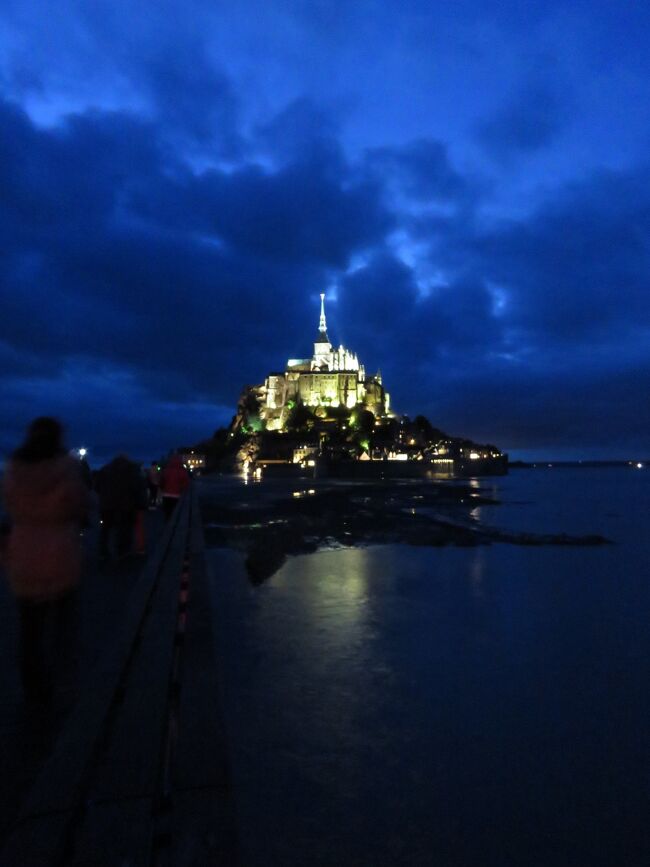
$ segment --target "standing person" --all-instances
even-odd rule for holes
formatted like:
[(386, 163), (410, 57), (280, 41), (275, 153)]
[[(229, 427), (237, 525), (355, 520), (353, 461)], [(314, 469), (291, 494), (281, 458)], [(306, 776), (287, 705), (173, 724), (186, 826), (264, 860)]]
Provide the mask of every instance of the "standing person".
[(119, 559), (131, 553), (137, 511), (143, 507), (143, 500), (146, 495), (144, 489), (144, 481), (141, 475), (139, 466), (128, 458), (125, 454), (120, 454), (98, 471), (95, 481), (99, 502), (101, 524), (100, 529), (100, 555), (105, 558), (111, 557), (111, 541), (116, 555)]
[(161, 479), (161, 471), (156, 461), (153, 461), (147, 473), (147, 479), (149, 495), (149, 508), (155, 508), (158, 504), (158, 497)]
[(146, 541), (145, 518), (147, 508), (149, 503), (148, 488), (148, 473), (143, 467), (139, 467), (139, 471), (141, 480), (141, 490), (135, 520), (134, 530), (135, 546), (135, 553), (139, 555), (146, 555)]
[[(46, 701), (51, 694), (51, 668), (53, 649), (46, 647), (46, 636), (54, 628), (59, 632), (64, 625), (70, 630), (76, 590), (81, 574), (80, 524), (85, 520), (89, 502), (88, 492), (83, 482), (78, 463), (64, 448), (62, 427), (56, 419), (41, 416), (30, 423), (24, 444), (15, 451), (8, 465), (4, 482), (5, 503), (11, 526), (7, 548), (7, 571), (11, 587), (18, 603), (20, 624), (19, 654), (21, 678), (27, 699)], [(71, 636), (60, 636), (64, 641)]]
[(163, 511), (165, 520), (169, 519), (180, 497), (189, 486), (190, 480), (189, 473), (183, 465), (180, 455), (172, 455), (169, 459), (162, 472), (161, 484)]
[(84, 483), (89, 490), (92, 490), (93, 482), (93, 475), (88, 461), (85, 456), (79, 457), (79, 465), (81, 473), (82, 479)]

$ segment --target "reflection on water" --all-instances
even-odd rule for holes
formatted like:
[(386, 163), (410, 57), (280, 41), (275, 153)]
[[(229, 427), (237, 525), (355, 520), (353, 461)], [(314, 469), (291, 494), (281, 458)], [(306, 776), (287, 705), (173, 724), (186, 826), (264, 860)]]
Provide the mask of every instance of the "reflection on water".
[[(473, 493), (470, 493), (470, 497), (478, 497), (481, 488), (479, 480), (475, 478), (469, 479), (469, 485)], [(477, 522), (481, 520), (482, 512), (481, 507), (478, 506), (471, 509), (469, 513), (471, 519)]]
[(648, 863), (647, 815), (650, 808), (650, 634), (649, 544), (643, 531), (650, 505), (649, 484), (588, 470), (576, 478), (554, 469), (545, 475), (515, 474), (497, 483), (504, 505), (485, 507), (491, 523), (533, 529), (607, 533), (618, 543), (604, 548), (528, 548), (499, 544), (469, 548), (422, 548), (397, 545), (321, 552), (289, 559), (273, 578), (258, 588), (249, 586), (239, 554), (213, 552), (215, 613), (245, 864), (258, 865), (432, 865), (639, 865)]
[(478, 599), (483, 598), (484, 594), (482, 586), (485, 566), (485, 549), (482, 547), (476, 547), (470, 555), (470, 560), (468, 567), (469, 578), (473, 594)]
[[(360, 548), (345, 549), (345, 556), (319, 558), (314, 556), (294, 558), (279, 572), (274, 581), (274, 587), (281, 592), (294, 594), (300, 605), (304, 626), (308, 630), (315, 626), (319, 628), (321, 640), (326, 641), (329, 653), (337, 646), (346, 646), (370, 639), (367, 620), (370, 601), (368, 594), (371, 560), (368, 549)], [(300, 581), (299, 587), (293, 586)]]

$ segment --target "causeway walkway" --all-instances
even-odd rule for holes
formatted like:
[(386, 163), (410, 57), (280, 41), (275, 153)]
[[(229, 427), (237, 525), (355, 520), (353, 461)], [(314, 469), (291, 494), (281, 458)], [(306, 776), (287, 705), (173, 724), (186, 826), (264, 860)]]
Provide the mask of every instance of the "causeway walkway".
[(80, 591), (76, 664), (66, 659), (55, 672), (55, 698), (48, 713), (35, 714), (24, 707), (15, 662), (16, 614), (4, 582), (0, 594), (0, 669), (4, 683), (0, 703), (0, 867), (35, 867), (145, 865), (234, 865), (238, 862), (233, 803), (213, 641), (202, 526), (197, 495), (191, 489), (165, 527), (158, 512), (147, 515), (148, 552), (146, 558), (129, 558), (114, 564), (100, 564), (92, 553), (97, 544), (92, 531), (87, 535), (88, 569)]

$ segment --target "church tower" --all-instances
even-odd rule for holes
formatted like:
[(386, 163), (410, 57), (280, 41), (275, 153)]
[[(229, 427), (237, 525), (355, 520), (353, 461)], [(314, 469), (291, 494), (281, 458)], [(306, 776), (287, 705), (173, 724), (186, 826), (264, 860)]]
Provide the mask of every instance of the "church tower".
[(331, 369), (333, 348), (328, 337), (324, 305), (325, 293), (320, 294), (321, 303), (318, 336), (314, 344), (314, 355), (312, 365), (312, 369)]

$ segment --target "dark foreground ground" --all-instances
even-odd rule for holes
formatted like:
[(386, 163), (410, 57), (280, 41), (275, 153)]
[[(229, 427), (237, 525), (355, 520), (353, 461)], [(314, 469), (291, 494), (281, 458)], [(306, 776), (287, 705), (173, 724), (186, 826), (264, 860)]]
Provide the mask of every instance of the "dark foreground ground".
[[(21, 802), (50, 753), (58, 735), (77, 700), (92, 679), (94, 665), (110, 643), (126, 609), (130, 593), (143, 567), (145, 557), (133, 555), (119, 561), (101, 562), (97, 555), (98, 532), (96, 526), (84, 533), (85, 567), (78, 598), (76, 623), (78, 631), (73, 640), (74, 658), (54, 661), (54, 698), (50, 707), (38, 709), (27, 707), (24, 701), (16, 664), (17, 624), (16, 608), (4, 575), (0, 573), (0, 678), (2, 685), (0, 699), (0, 841), (4, 838), (18, 812)], [(153, 547), (162, 527), (162, 516), (157, 512), (150, 511), (146, 516), (148, 548)]]

